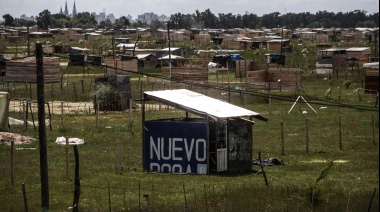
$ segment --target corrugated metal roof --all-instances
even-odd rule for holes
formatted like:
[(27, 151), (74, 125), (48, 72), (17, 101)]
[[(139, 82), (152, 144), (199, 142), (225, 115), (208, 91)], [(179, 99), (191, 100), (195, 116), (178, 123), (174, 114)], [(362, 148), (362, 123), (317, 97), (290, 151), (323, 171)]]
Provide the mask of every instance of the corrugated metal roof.
[(230, 118), (249, 117), (253, 117), (262, 120), (266, 121), (267, 119), (258, 113), (223, 101), (209, 97), (205, 95), (198, 93), (185, 89), (178, 89), (174, 90), (150, 91), (144, 92), (144, 100), (154, 100), (177, 108), (189, 111), (198, 115), (203, 116), (210, 116), (218, 118)]
[(361, 51), (370, 50), (370, 48), (368, 47), (354, 47), (346, 49), (346, 51)]

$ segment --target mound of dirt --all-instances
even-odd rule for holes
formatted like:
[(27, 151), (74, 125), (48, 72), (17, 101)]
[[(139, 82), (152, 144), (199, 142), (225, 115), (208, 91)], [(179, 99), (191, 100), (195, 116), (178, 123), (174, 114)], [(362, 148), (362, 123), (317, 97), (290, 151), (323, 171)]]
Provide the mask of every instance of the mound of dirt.
[(27, 136), (23, 136), (18, 134), (6, 132), (0, 132), (0, 144), (4, 144), (11, 145), (11, 141), (13, 140), (15, 145), (16, 144), (27, 144), (31, 143), (36, 140), (35, 138)]

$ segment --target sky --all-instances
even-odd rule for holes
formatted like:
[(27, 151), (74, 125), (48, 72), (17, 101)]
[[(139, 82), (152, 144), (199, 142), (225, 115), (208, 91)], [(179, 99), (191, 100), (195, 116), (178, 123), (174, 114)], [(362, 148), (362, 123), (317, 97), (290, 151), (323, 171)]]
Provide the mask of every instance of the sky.
[[(337, 13), (340, 12), (346, 13), (356, 10), (366, 11), (367, 15), (379, 12), (379, 0), (356, 0), (352, 1), (346, 0), (211, 0), (139, 0), (132, 1), (128, 0), (75, 0), (75, 1), (77, 12), (94, 12), (97, 14), (101, 12), (108, 14), (113, 14), (116, 18), (131, 15), (133, 19), (137, 19), (137, 16), (148, 12), (152, 12), (158, 15), (164, 14), (169, 17), (172, 14), (178, 13), (187, 14), (193, 14), (197, 10), (202, 12), (208, 9), (217, 16), (220, 13), (237, 15), (238, 14), (243, 15), (247, 12), (260, 16), (278, 11), (280, 14), (309, 12), (313, 14), (319, 11), (324, 11)], [(19, 18), (23, 13), (27, 16), (38, 16), (39, 13), (47, 9), (52, 14), (59, 13), (60, 9), (64, 10), (66, 1), (70, 14), (73, 10), (74, 0), (4, 0), (0, 0), (0, 16), (8, 14), (15, 18)]]

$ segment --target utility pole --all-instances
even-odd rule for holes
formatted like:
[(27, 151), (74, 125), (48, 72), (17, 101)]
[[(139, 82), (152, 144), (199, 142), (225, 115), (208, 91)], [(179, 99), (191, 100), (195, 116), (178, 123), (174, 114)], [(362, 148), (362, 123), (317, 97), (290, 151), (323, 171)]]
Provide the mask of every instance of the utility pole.
[(167, 28), (168, 40), (169, 56), (169, 77), (171, 80), (171, 70), (172, 72), (171, 68), (172, 70), (171, 61), (171, 48), (170, 33), (170, 21), (168, 21), (167, 24)]
[(39, 131), (40, 165), (41, 189), (41, 207), (42, 207), (41, 211), (44, 212), (49, 210), (49, 197), (48, 174), (47, 150), (46, 139), (45, 117), (44, 98), (44, 81), (43, 58), (43, 49), (41, 43), (36, 43), (36, 54), (37, 76), (37, 87), (38, 109), (38, 124)]

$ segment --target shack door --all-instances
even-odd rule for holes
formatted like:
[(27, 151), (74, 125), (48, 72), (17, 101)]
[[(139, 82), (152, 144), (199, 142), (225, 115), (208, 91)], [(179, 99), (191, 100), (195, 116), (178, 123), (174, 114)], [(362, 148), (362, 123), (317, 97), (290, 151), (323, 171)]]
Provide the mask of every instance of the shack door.
[(228, 172), (243, 171), (247, 171), (252, 170), (252, 124), (243, 120), (235, 119), (233, 120), (229, 120), (227, 125), (228, 127), (227, 137), (228, 143), (228, 150), (229, 148), (228, 156), (229, 160), (228, 165)]
[(226, 126), (224, 123), (218, 123), (217, 126), (216, 134), (217, 148), (217, 170), (218, 172), (223, 171), (227, 171), (228, 169), (228, 158), (226, 140), (226, 135), (227, 131)]

